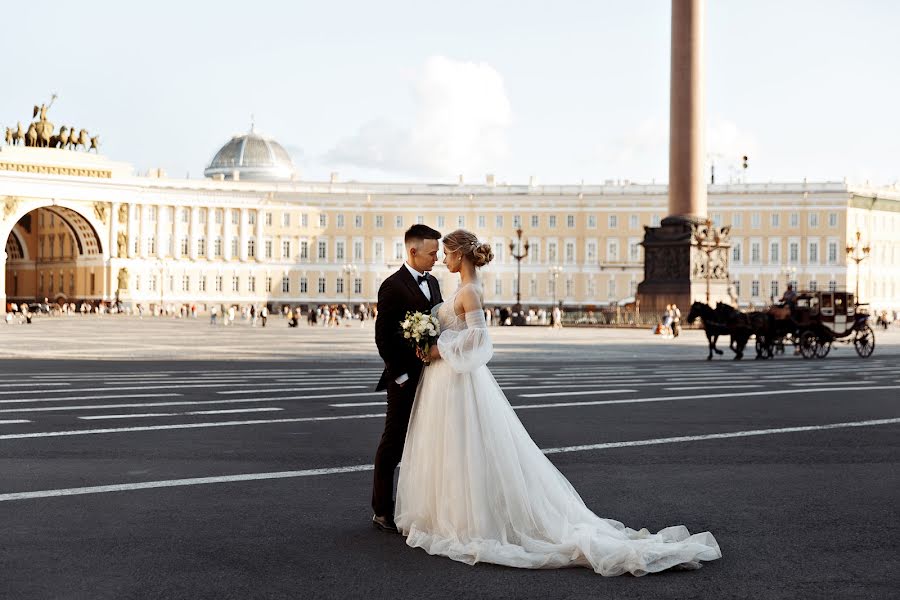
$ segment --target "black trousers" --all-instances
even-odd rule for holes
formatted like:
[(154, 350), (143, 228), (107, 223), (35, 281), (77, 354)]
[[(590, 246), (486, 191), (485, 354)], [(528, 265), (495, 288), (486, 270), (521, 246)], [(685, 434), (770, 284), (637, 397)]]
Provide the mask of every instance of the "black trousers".
[(394, 510), (393, 487), (394, 472), (402, 457), (417, 382), (410, 378), (403, 386), (390, 382), (387, 389), (387, 407), (384, 430), (377, 449), (374, 461), (374, 475), (372, 499), (372, 506), (376, 515), (393, 517)]

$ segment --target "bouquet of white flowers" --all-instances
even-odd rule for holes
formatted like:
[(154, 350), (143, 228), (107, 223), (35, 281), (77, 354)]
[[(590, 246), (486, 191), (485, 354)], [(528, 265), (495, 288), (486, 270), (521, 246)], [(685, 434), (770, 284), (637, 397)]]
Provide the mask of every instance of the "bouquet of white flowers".
[[(438, 319), (432, 315), (419, 312), (407, 312), (405, 319), (400, 324), (404, 338), (408, 340), (416, 349), (421, 351), (421, 356), (428, 356), (432, 346), (437, 339), (440, 333), (440, 327)], [(429, 361), (424, 360), (425, 364), (429, 364)]]

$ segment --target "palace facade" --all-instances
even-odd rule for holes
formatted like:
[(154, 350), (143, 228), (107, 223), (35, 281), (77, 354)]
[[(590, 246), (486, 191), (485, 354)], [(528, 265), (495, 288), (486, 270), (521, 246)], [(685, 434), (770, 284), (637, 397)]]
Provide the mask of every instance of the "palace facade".
[[(160, 304), (229, 304), (312, 305), (322, 303), (375, 302), (380, 281), (400, 266), (404, 256), (403, 233), (413, 223), (426, 223), (445, 233), (464, 226), (493, 244), (496, 259), (484, 271), (486, 299), (490, 305), (512, 305), (516, 298), (517, 265), (510, 248), (520, 227), (530, 247), (521, 264), (521, 297), (525, 307), (549, 306), (560, 299), (567, 307), (598, 307), (630, 301), (643, 274), (643, 227), (657, 225), (667, 212), (667, 186), (609, 183), (602, 185), (509, 185), (495, 183), (491, 175), (481, 184), (400, 184), (302, 181), (296, 178), (287, 153), (274, 141), (253, 132), (230, 140), (214, 157), (203, 180), (171, 179), (158, 172), (138, 177), (131, 166), (96, 154), (53, 148), (6, 146), (0, 149), (0, 235), (5, 236), (4, 302), (43, 301), (119, 301), (151, 308)], [(781, 296), (788, 280), (805, 289), (860, 289), (860, 299), (876, 309), (900, 310), (900, 189), (856, 187), (842, 182), (804, 182), (709, 185), (709, 216), (715, 223), (732, 225), (729, 265), (733, 295), (742, 306), (761, 305)], [(859, 265), (848, 259), (846, 247), (855, 244), (857, 231), (870, 255)], [(434, 272), (445, 289), (452, 289), (451, 275), (440, 264)]]

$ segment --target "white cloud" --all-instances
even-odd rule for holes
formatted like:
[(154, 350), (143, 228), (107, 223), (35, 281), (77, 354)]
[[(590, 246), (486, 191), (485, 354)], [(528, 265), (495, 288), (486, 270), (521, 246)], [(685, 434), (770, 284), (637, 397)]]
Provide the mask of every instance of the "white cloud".
[(416, 79), (413, 90), (417, 109), (411, 124), (399, 124), (385, 118), (374, 119), (362, 125), (356, 134), (339, 142), (323, 159), (325, 163), (378, 169), (392, 173), (432, 176), (443, 176), (461, 173), (483, 173), (494, 169), (497, 163), (508, 155), (507, 135), (512, 117), (510, 104), (501, 75), (487, 63), (460, 62), (439, 55), (428, 59)]

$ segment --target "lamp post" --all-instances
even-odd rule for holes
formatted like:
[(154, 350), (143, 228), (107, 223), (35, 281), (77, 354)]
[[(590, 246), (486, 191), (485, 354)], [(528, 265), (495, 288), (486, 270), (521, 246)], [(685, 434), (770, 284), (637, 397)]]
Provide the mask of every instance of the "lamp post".
[(855, 244), (846, 246), (846, 251), (848, 259), (853, 260), (856, 264), (856, 285), (855, 298), (856, 304), (860, 304), (859, 299), (859, 287), (860, 263), (870, 256), (871, 247), (867, 244), (864, 246), (860, 247), (861, 241), (861, 233), (858, 229), (855, 234)]
[[(522, 311), (520, 290), (521, 278), (521, 261), (528, 255), (529, 245), (528, 241), (526, 240), (523, 248), (522, 243), (522, 237), (523, 231), (520, 226), (516, 231), (517, 239), (510, 242), (509, 246), (512, 257), (517, 261), (516, 298), (516, 304), (514, 308), (515, 316), (513, 320), (513, 325), (525, 325), (526, 321)], [(518, 247), (519, 253), (515, 253)]]
[(729, 226), (718, 228), (714, 228), (711, 220), (707, 218), (702, 226), (696, 226), (692, 234), (693, 239), (699, 250), (705, 253), (706, 257), (705, 268), (706, 290), (706, 304), (709, 305), (711, 298), (711, 255), (716, 252), (724, 246), (724, 242), (731, 227)]
[[(785, 289), (786, 290), (788, 286), (796, 277), (797, 271), (797, 267), (784, 266), (781, 272), (785, 277), (786, 280)], [(774, 302), (774, 298), (772, 298), (773, 304)], [(798, 290), (794, 290), (795, 292)]]
[(553, 280), (553, 298), (552, 307), (556, 306), (557, 289), (557, 285), (558, 279), (560, 275), (564, 270), (562, 266), (558, 265), (552, 265), (549, 270), (551, 276)]
[(347, 304), (348, 310), (351, 310), (351, 287), (352, 277), (358, 273), (358, 268), (355, 264), (349, 263), (343, 264), (343, 272), (347, 277)]
[(161, 317), (164, 312), (164, 296), (163, 298), (164, 290), (165, 267), (165, 263), (162, 259), (157, 259), (155, 265), (158, 270), (159, 268), (160, 303), (159, 313)]

